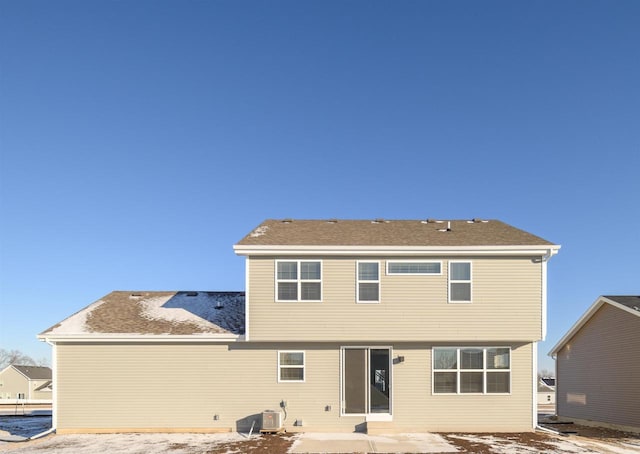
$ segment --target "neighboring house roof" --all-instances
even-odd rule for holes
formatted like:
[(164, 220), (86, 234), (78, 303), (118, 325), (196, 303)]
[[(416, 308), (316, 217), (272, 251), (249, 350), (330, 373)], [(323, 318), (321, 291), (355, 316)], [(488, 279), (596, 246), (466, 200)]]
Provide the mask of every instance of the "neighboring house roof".
[(31, 380), (52, 380), (52, 372), (51, 368), (43, 366), (34, 366), (16, 365), (12, 365), (15, 369), (27, 378)]
[(620, 295), (616, 296), (600, 296), (551, 350), (548, 354), (550, 356), (555, 356), (564, 346), (591, 318), (603, 305), (607, 304), (624, 311), (628, 313), (632, 316), (640, 317), (640, 296), (632, 295)]
[(50, 380), (46, 382), (34, 389), (34, 391), (51, 391), (52, 389), (52, 381)]
[(540, 377), (538, 381), (538, 384), (537, 388), (538, 392), (543, 392), (550, 393), (555, 392), (555, 378), (544, 377)]
[(543, 377), (539, 380), (545, 385), (551, 387), (555, 387), (556, 383), (556, 379), (555, 378), (547, 377)]
[(40, 339), (60, 338), (166, 336), (196, 336), (208, 338), (215, 337), (236, 337), (245, 334), (244, 292), (190, 292), (186, 291), (170, 292), (148, 291), (139, 292), (123, 291), (114, 291), (40, 334)]
[(393, 247), (411, 247), (434, 248), (501, 246), (507, 247), (534, 246), (544, 249), (553, 248), (557, 250), (560, 247), (539, 237), (496, 220), (390, 220), (270, 220), (265, 221), (247, 235), (234, 246), (237, 253), (254, 248), (261, 248), (277, 246), (291, 247), (310, 246)]

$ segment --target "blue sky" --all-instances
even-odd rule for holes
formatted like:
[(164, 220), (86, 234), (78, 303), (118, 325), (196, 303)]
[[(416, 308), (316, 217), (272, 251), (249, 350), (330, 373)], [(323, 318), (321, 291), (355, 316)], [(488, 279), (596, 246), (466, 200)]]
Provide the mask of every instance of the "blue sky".
[(540, 368), (553, 368), (545, 354), (600, 294), (639, 294), (640, 216), (640, 3), (636, 1), (321, 1), (0, 1), (0, 348), (21, 350), (37, 358), (49, 355), (49, 347), (35, 340), (36, 334), (114, 289), (165, 290), (243, 290), (244, 259), (233, 255), (232, 245), (265, 218), (497, 218), (563, 246), (549, 264), (549, 335), (540, 348)]

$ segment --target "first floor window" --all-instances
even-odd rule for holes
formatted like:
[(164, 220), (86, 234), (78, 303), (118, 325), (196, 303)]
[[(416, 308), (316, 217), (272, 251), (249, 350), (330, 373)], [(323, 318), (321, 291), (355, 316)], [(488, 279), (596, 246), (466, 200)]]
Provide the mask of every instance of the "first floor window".
[(321, 275), (321, 261), (276, 261), (276, 301), (321, 301), (321, 288), (322, 284)]
[(379, 302), (379, 262), (357, 262), (357, 302), (374, 303)]
[(278, 374), (279, 372), (278, 380), (281, 382), (303, 382), (305, 379), (305, 356), (304, 351), (280, 351), (278, 354)]
[(433, 351), (432, 367), (433, 373), (433, 392), (437, 394), (477, 394), (510, 393), (510, 355), (511, 351), (509, 347), (435, 347)]

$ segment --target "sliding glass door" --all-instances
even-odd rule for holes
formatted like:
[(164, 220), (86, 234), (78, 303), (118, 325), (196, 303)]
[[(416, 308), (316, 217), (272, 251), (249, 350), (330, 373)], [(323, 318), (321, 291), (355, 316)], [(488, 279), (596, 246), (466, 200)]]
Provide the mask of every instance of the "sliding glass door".
[(342, 383), (343, 394), (342, 399), (343, 404), (342, 408), (343, 414), (368, 414), (375, 413), (390, 414), (391, 406), (391, 356), (389, 348), (357, 347), (358, 348), (345, 347), (342, 351), (343, 356)]

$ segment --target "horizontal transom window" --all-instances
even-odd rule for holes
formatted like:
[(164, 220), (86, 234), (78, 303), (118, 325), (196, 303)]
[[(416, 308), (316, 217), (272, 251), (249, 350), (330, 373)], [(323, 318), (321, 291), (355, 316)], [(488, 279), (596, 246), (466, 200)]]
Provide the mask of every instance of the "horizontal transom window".
[(387, 275), (440, 275), (441, 273), (442, 266), (441, 262), (435, 261), (387, 261)]
[(507, 347), (435, 347), (433, 351), (432, 367), (433, 373), (432, 381), (434, 394), (510, 394), (510, 357), (511, 349)]

